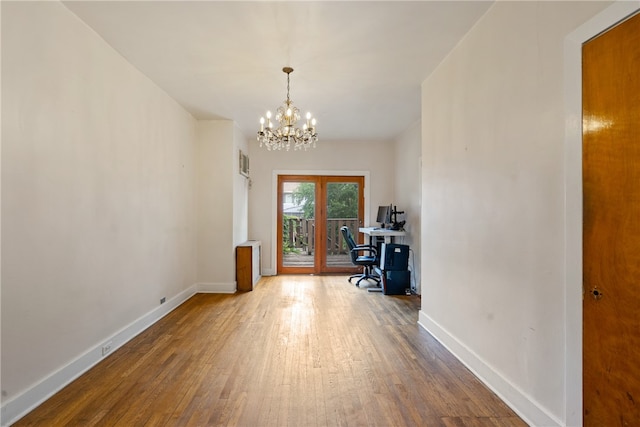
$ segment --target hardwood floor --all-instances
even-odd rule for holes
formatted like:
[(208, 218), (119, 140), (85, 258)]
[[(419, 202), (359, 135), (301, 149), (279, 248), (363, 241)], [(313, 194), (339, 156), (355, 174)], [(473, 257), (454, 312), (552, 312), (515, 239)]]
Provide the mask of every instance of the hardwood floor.
[(217, 294), (198, 294), (127, 344), (15, 424), (19, 426), (93, 426), (483, 426), (527, 426), (511, 410), (417, 324), (420, 297), (416, 296), (387, 296), (350, 285), (344, 276), (300, 276), (263, 277), (252, 292), (231, 295)]

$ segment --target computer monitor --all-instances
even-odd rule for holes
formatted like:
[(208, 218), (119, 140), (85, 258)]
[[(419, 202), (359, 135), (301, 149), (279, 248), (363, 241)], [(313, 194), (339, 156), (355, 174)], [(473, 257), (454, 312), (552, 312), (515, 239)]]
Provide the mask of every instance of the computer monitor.
[(391, 219), (392, 207), (390, 206), (379, 206), (377, 215), (376, 222), (380, 224), (381, 228), (385, 226), (385, 224), (389, 224), (391, 223)]

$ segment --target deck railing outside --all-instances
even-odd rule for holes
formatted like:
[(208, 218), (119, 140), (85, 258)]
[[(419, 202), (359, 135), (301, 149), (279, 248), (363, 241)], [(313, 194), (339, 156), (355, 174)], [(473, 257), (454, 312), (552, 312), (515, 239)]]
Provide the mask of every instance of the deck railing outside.
[[(285, 246), (294, 252), (300, 253), (311, 254), (315, 251), (315, 242), (314, 238), (315, 224), (315, 219), (309, 219), (294, 217), (285, 217), (284, 222), (284, 231)], [(326, 246), (328, 255), (339, 255), (348, 254), (348, 248), (339, 229), (343, 226), (348, 226), (353, 236), (358, 236), (358, 218), (335, 218), (327, 220), (327, 239)]]

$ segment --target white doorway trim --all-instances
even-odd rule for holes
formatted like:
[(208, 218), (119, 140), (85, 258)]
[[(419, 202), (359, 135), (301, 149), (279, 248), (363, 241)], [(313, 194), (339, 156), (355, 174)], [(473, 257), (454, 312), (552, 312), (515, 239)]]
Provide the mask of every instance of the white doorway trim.
[[(340, 176), (364, 176), (364, 219), (366, 225), (369, 219), (370, 211), (368, 200), (370, 195), (369, 189), (370, 185), (370, 171), (340, 171), (296, 170), (273, 170), (272, 175), (272, 206), (277, 207), (278, 205), (277, 199), (278, 193), (278, 175), (309, 175)], [(271, 230), (272, 252), (271, 263), (269, 275), (277, 275), (277, 269), (277, 208), (272, 210)]]
[(565, 426), (581, 426), (583, 422), (582, 348), (582, 189), (582, 56), (581, 52), (582, 44), (640, 9), (640, 0), (618, 1), (579, 27), (566, 37), (564, 45), (565, 131), (565, 288), (564, 294), (566, 319), (565, 324)]

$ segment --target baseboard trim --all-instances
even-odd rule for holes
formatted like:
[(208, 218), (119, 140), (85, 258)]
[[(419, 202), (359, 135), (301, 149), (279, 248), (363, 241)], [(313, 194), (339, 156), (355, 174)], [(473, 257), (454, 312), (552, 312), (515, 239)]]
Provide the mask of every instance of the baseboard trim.
[(462, 363), (482, 382), (499, 397), (530, 426), (549, 427), (555, 427), (562, 426), (562, 422), (554, 416), (550, 414), (537, 402), (504, 377), (475, 353), (420, 309), (418, 324), (437, 340)]
[[(10, 400), (2, 403), (0, 417), (0, 425), (5, 426), (10, 425), (23, 417), (81, 375), (110, 355), (116, 350), (165, 316), (193, 296), (196, 292), (196, 286), (193, 285), (125, 327), (111, 336), (106, 338), (77, 358)], [(112, 341), (112, 350), (106, 355), (102, 356), (102, 344), (108, 341)]]
[(199, 293), (235, 293), (237, 290), (237, 285), (235, 281), (231, 283), (196, 283), (196, 291)]

